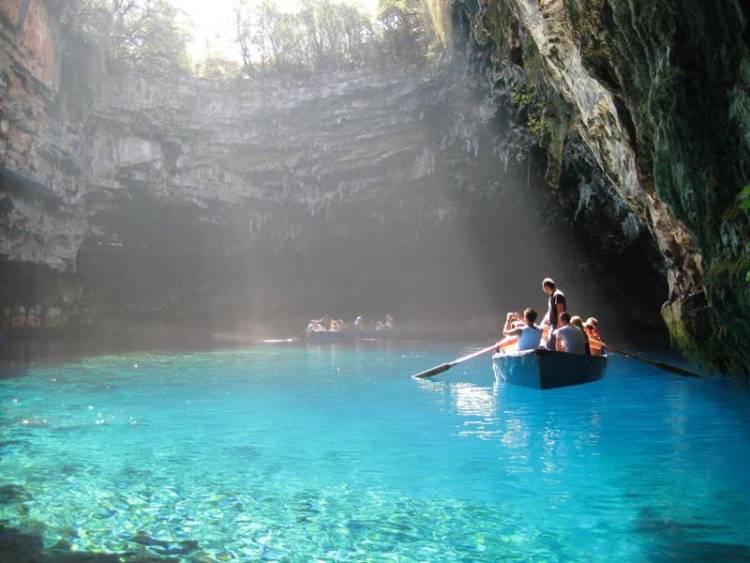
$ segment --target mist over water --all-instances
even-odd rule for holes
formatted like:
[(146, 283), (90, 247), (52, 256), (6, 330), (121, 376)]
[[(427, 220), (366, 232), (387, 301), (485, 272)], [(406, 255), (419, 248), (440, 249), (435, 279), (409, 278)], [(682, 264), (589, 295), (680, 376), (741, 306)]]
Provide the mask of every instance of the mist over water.
[[(44, 207), (69, 206), (76, 217), (44, 221), (46, 247), (20, 223), (12, 228), (15, 245), (36, 256), (36, 262), (9, 261), (0, 273), (0, 306), (57, 306), (68, 321), (66, 326), (115, 342), (227, 343), (297, 335), (310, 319), (329, 315), (349, 321), (360, 314), (372, 321), (392, 315), (410, 337), (496, 337), (505, 313), (531, 306), (543, 313), (547, 300), (540, 287), (542, 278), (552, 276), (567, 295), (571, 312), (599, 318), (608, 335), (655, 323), (664, 280), (648, 279), (630, 289), (638, 298), (612, 300), (612, 294), (639, 277), (607, 245), (636, 252), (642, 227), (634, 217), (591, 211), (607, 220), (636, 222), (623, 242), (586, 245), (596, 238), (596, 228), (581, 221), (604, 191), (569, 169), (557, 192), (547, 186), (545, 153), (508, 105), (509, 91), (492, 91), (462, 49), (448, 49), (441, 58), (428, 51), (446, 39), (445, 21), (436, 32), (424, 28), (417, 34), (434, 42), (415, 58), (411, 46), (372, 36), (364, 42), (369, 52), (336, 51), (312, 65), (304, 58), (276, 60), (277, 67), (248, 71), (236, 80), (128, 72), (102, 75), (90, 107), (80, 108), (71, 100), (78, 92), (69, 67), (62, 75), (63, 109), (73, 108), (86, 116), (87, 127), (77, 138), (75, 197), (32, 201)], [(31, 197), (22, 178), (3, 176), (17, 197)], [(433, 1), (429, 8), (437, 23), (446, 19)], [(608, 237), (615, 240), (623, 228), (607, 228)], [(297, 14), (294, 24), (302, 31), (306, 16)], [(95, 73), (82, 58), (77, 71)], [(53, 117), (66, 124), (63, 110)], [(388, 24), (407, 26), (409, 18)]]
[[(566, 294), (573, 313), (600, 317), (609, 334), (631, 325), (633, 318), (620, 318), (596, 274), (590, 251), (582, 246), (571, 224), (563, 222), (564, 210), (543, 180), (545, 161), (512, 128), (508, 117), (473, 80), (460, 63), (415, 75), (404, 73), (388, 76), (375, 71), (332, 74), (289, 83), (268, 79), (246, 94), (230, 88), (199, 90), (197, 101), (180, 91), (170, 94), (169, 107), (181, 108), (194, 103), (187, 123), (207, 131), (205, 138), (183, 132), (174, 171), (153, 185), (123, 177), (128, 198), (94, 216), (101, 232), (88, 236), (78, 255), (76, 277), (84, 281), (82, 299), (99, 317), (105, 332), (143, 334), (145, 340), (210, 343), (209, 334), (224, 342), (297, 335), (310, 319), (328, 314), (350, 320), (360, 313), (373, 320), (389, 313), (414, 336), (497, 336), (505, 312), (531, 306), (543, 313), (546, 303), (540, 280), (551, 275)], [(185, 118), (164, 117), (158, 107), (147, 100), (164, 90), (163, 83), (129, 85), (134, 92), (113, 93), (112, 107), (134, 104), (152, 123), (184, 124)], [(32, 302), (57, 282), (33, 270), (24, 274), (17, 269), (6, 271), (8, 283)], [(209, 199), (196, 206), (185, 193), (197, 170), (209, 179), (200, 181), (203, 190), (241, 190), (236, 206)], [(143, 146), (127, 142), (119, 159), (139, 160)]]

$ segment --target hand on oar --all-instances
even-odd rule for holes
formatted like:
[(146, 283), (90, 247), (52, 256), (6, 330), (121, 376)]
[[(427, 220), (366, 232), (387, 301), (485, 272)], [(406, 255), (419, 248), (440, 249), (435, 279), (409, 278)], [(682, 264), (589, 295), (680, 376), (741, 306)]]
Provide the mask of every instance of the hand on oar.
[(606, 349), (629, 358), (651, 365), (660, 369), (688, 377), (701, 377), (701, 375), (697, 373), (668, 363), (651, 360), (634, 353), (619, 348), (593, 339), (589, 341), (602, 346)]
[(511, 345), (516, 343), (519, 338), (515, 337), (494, 344), (490, 346), (447, 363), (441, 364), (432, 368), (413, 375), (412, 377), (420, 379), (431, 377), (444, 372), (460, 364), (477, 357)]

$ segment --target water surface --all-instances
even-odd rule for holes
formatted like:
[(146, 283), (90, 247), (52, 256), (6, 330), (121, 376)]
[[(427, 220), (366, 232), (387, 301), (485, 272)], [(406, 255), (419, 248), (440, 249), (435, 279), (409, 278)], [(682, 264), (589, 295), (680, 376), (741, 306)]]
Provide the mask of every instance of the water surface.
[(745, 386), (720, 378), (685, 379), (613, 356), (604, 381), (548, 392), (496, 384), (488, 358), (479, 359), (428, 381), (413, 381), (408, 375), (467, 352), (461, 344), (394, 346), (270, 346), (215, 352), (127, 354), (29, 366), (0, 380), (0, 521), (21, 531), (42, 535), (45, 546), (63, 545), (72, 550), (180, 557), (190, 560), (504, 560), (586, 561), (597, 560), (750, 560), (750, 394)]

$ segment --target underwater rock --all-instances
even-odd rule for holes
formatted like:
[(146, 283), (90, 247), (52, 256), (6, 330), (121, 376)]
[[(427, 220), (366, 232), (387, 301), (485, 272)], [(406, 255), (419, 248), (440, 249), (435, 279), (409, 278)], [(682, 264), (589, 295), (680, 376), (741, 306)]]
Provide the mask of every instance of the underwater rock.
[(160, 555), (187, 555), (199, 549), (199, 543), (194, 540), (182, 540), (178, 541), (164, 540), (157, 539), (152, 537), (147, 533), (143, 531), (139, 531), (136, 535), (131, 538), (131, 541), (151, 548)]
[(6, 485), (0, 485), (0, 504), (9, 504), (29, 501), (33, 498), (24, 486), (16, 484), (10, 484)]

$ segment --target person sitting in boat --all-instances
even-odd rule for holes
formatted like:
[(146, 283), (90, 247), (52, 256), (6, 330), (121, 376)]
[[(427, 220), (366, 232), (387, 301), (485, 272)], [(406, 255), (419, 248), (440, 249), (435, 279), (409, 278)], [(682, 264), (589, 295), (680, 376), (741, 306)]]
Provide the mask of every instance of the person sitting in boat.
[(306, 333), (317, 332), (325, 331), (323, 327), (318, 320), (312, 319), (308, 324), (306, 329), (305, 330)]
[(579, 329), (584, 336), (585, 340), (585, 347), (584, 345), (586, 355), (591, 355), (591, 350), (590, 345), (589, 338), (585, 330), (583, 321), (581, 317), (577, 315), (571, 316), (570, 324), (575, 327)]
[[(535, 324), (538, 314), (533, 308), (526, 308), (521, 316), (516, 313), (508, 313), (503, 331), (503, 335), (507, 338), (506, 342), (510, 342), (512, 338), (517, 337), (517, 343), (518, 351), (534, 350), (539, 347), (542, 335), (542, 328)], [(499, 347), (503, 347), (502, 341)]]
[(548, 307), (547, 312), (541, 323), (547, 335), (546, 347), (551, 350), (556, 350), (554, 331), (561, 326), (559, 319), (561, 313), (566, 312), (566, 298), (562, 291), (556, 288), (555, 282), (550, 278), (545, 278), (542, 283), (543, 290), (548, 296)]
[(584, 329), (589, 339), (589, 342), (592, 355), (601, 356), (604, 352), (604, 348), (602, 338), (598, 326), (598, 320), (593, 317), (589, 317), (584, 324)]
[(575, 354), (585, 354), (585, 338), (583, 333), (576, 327), (570, 324), (571, 316), (566, 310), (559, 315), (560, 328), (557, 329), (552, 333), (554, 338), (557, 351), (565, 352)]

